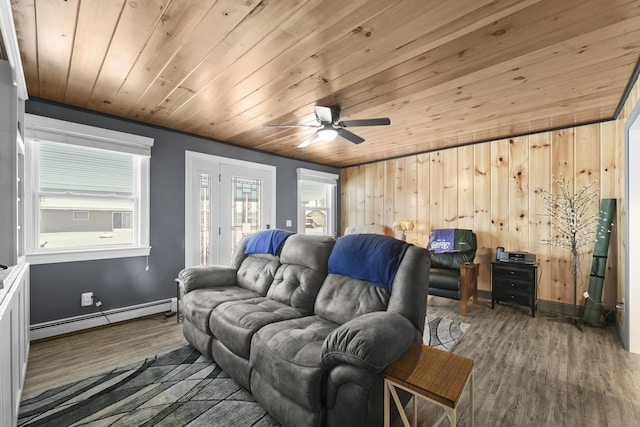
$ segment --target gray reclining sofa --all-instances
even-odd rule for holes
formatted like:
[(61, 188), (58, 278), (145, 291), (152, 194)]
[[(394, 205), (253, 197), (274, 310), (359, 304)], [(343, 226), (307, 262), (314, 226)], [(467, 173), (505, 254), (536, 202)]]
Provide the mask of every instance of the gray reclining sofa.
[[(383, 370), (416, 342), (421, 342), (425, 319), (429, 268), (429, 258), (426, 250), (386, 236), (359, 234), (338, 238), (300, 234), (284, 235), (284, 243), (272, 242), (275, 234), (271, 234), (271, 247), (261, 253), (254, 248), (255, 233), (241, 240), (229, 267), (205, 266), (186, 268), (179, 273), (178, 279), (183, 293), (184, 335), (190, 344), (209, 357), (250, 392), (277, 421), (286, 426), (381, 426), (383, 421)], [(282, 233), (282, 230), (270, 230), (262, 233)]]

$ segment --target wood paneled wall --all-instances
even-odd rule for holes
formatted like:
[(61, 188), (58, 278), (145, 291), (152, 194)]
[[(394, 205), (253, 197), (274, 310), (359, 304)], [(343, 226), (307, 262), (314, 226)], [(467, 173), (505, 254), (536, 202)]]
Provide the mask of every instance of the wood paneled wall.
[[(571, 304), (573, 296), (569, 251), (540, 244), (550, 233), (549, 218), (540, 195), (542, 190), (558, 192), (552, 177), (563, 175), (578, 189), (595, 181), (601, 197), (617, 199), (617, 211), (610, 249), (603, 301), (610, 304), (620, 299), (624, 292), (623, 238), (624, 212), (624, 121), (640, 97), (637, 83), (619, 120), (438, 151), (342, 169), (341, 175), (342, 230), (348, 225), (378, 224), (391, 226), (395, 220), (406, 218), (416, 221), (416, 229), (407, 233), (407, 240), (420, 246), (426, 246), (430, 230), (436, 228), (468, 228), (476, 231), (479, 246), (476, 261), (481, 264), (479, 289), (490, 291), (490, 261), (495, 255), (495, 247), (500, 246), (513, 251), (528, 251), (536, 254), (540, 266), (539, 271), (538, 297), (543, 300)], [(580, 279), (584, 287), (578, 289), (579, 304), (583, 301), (582, 293), (588, 286), (593, 244), (583, 250), (580, 266)], [(596, 204), (592, 210), (596, 215), (600, 207)]]

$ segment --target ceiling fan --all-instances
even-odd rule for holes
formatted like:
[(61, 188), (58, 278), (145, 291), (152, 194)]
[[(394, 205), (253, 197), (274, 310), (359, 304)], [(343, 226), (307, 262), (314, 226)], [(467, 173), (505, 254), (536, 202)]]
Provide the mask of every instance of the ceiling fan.
[(332, 141), (338, 135), (355, 144), (361, 144), (365, 139), (345, 129), (347, 127), (370, 126), (379, 126), (390, 125), (390, 118), (380, 118), (353, 120), (339, 121), (340, 108), (336, 106), (327, 107), (325, 106), (315, 106), (314, 108), (316, 119), (318, 125), (311, 124), (307, 125), (267, 125), (271, 127), (287, 128), (302, 127), (316, 128), (315, 132), (304, 140), (297, 148), (303, 148), (308, 146), (318, 138), (324, 141)]

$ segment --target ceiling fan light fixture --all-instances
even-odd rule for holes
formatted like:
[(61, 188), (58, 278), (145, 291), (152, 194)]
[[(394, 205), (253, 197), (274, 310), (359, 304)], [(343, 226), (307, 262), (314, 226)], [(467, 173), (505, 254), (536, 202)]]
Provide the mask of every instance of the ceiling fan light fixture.
[(379, 118), (339, 121), (340, 109), (336, 106), (330, 107), (315, 105), (314, 110), (317, 124), (285, 125), (267, 125), (265, 126), (284, 128), (296, 128), (300, 127), (307, 128), (312, 128), (316, 130), (310, 135), (300, 144), (296, 147), (301, 149), (307, 147), (317, 139), (326, 142), (331, 142), (339, 135), (344, 139), (354, 144), (359, 144), (365, 141), (365, 139), (350, 131), (344, 128), (366, 126), (381, 126), (390, 125), (390, 118)]
[(323, 141), (328, 142), (332, 141), (336, 138), (338, 133), (337, 130), (330, 127), (326, 127), (317, 131), (317, 136)]

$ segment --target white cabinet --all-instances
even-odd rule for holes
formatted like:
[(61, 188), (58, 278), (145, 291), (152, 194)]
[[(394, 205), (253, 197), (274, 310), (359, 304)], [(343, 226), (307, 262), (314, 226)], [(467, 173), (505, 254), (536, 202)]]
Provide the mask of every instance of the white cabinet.
[(0, 60), (0, 264), (11, 265), (9, 269), (0, 271), (0, 345), (0, 427), (8, 427), (16, 425), (29, 351), (30, 307), (29, 266), (25, 261), (24, 252), (24, 217), (23, 194), (24, 160), (23, 128), (24, 106), (27, 95), (9, 1), (0, 0), (0, 20), (2, 52), (8, 60)]
[(27, 365), (29, 348), (30, 307), (29, 300), (29, 266), (25, 262), (2, 272), (4, 288), (0, 290), (0, 427), (8, 427), (17, 425), (17, 418)]
[(20, 132), (24, 108), (24, 101), (18, 99), (16, 86), (14, 82), (14, 70), (7, 61), (0, 60), (0, 201), (0, 236), (0, 264), (9, 265), (14, 265), (18, 263), (18, 258), (24, 256), (24, 229), (23, 225), (24, 212), (22, 195), (23, 187), (22, 177), (24, 173), (24, 146)]

